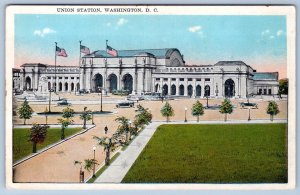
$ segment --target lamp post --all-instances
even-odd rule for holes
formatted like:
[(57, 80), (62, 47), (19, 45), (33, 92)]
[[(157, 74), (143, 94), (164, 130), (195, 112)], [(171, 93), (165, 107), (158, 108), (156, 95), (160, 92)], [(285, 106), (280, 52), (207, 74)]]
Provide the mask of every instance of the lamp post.
[(100, 100), (101, 102), (100, 105), (101, 103), (100, 112), (103, 112), (102, 107), (102, 88), (100, 87), (98, 87), (99, 91), (101, 95), (101, 99)]
[(252, 120), (251, 119), (250, 112), (250, 106), (248, 109), (248, 121)]
[(48, 105), (49, 109), (48, 108), (49, 112), (48, 110), (49, 114), (51, 111), (51, 94), (53, 90), (54, 89), (50, 89), (49, 92), (50, 93), (49, 98), (49, 107)]
[(94, 114), (93, 110), (91, 113), (92, 117), (92, 125), (94, 125), (94, 116), (93, 112)]
[[(95, 163), (93, 165), (93, 178), (95, 178), (96, 177), (95, 172)], [(94, 161), (95, 162), (95, 152), (96, 148), (97, 147), (93, 146), (93, 150), (94, 158), (93, 157)]]
[(185, 118), (184, 122), (187, 122), (187, 118), (186, 115), (187, 111), (187, 107), (185, 107)]

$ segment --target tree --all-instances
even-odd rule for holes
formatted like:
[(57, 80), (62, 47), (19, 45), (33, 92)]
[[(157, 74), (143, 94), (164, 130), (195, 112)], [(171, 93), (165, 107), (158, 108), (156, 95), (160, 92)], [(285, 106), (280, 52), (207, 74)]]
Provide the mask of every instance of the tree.
[(37, 149), (37, 144), (39, 143), (43, 143), (46, 137), (47, 133), (47, 131), (49, 127), (50, 126), (46, 125), (33, 124), (33, 125), (30, 130), (29, 139), (29, 141), (31, 141), (33, 145), (32, 149), (32, 153), (36, 153)]
[(203, 105), (197, 100), (195, 104), (193, 104), (192, 111), (192, 115), (197, 117), (197, 122), (199, 122), (199, 116), (204, 114), (204, 112)]
[(276, 116), (279, 112), (279, 109), (277, 103), (274, 101), (270, 101), (267, 108), (267, 114), (271, 115), (270, 116), (270, 120), (273, 121), (274, 117), (275, 114)]
[[(89, 172), (90, 172), (90, 171), (93, 167), (93, 166), (98, 164), (97, 160), (93, 159), (85, 159), (84, 162), (84, 164), (83, 168)], [(78, 165), (80, 165), (80, 182), (84, 182), (84, 174), (82, 168), (82, 162), (80, 161), (74, 161), (74, 165), (80, 164)], [(83, 178), (81, 178), (81, 176), (82, 174)]]
[(222, 103), (221, 107), (220, 105), (220, 109), (219, 111), (220, 113), (225, 114), (224, 122), (225, 121), (227, 121), (227, 114), (231, 114), (233, 111), (233, 106), (230, 101), (229, 99), (225, 99)]
[(280, 80), (279, 81), (279, 85), (278, 94), (280, 98), (282, 94), (283, 94), (287, 95), (288, 93), (288, 79), (282, 79)]
[(61, 140), (65, 139), (65, 130), (71, 123), (72, 125), (73, 120), (61, 118), (59, 120), (58, 118), (58, 123), (62, 124), (61, 125)]
[(99, 145), (104, 147), (105, 155), (106, 153), (105, 161), (105, 165), (109, 165), (110, 161), (110, 152), (113, 152), (116, 148), (118, 144), (115, 138), (117, 137), (113, 135), (114, 136), (110, 138), (106, 137), (102, 137), (100, 138), (96, 136), (92, 137), (96, 140), (97, 140), (98, 144)]
[(167, 101), (163, 107), (162, 107), (160, 111), (163, 117), (166, 117), (166, 121), (169, 122), (169, 117), (174, 116), (174, 111), (171, 105), (170, 105)]
[(84, 107), (84, 111), (83, 114), (80, 115), (80, 119), (84, 120), (83, 121), (83, 129), (86, 129), (86, 121), (88, 121), (92, 119), (91, 115), (91, 111), (86, 109), (88, 108), (86, 107)]
[(144, 125), (148, 125), (151, 121), (153, 116), (152, 115), (149, 111), (148, 108), (144, 108), (143, 106), (139, 105), (136, 107), (138, 108), (136, 112), (138, 113), (135, 115), (135, 119), (133, 123), (135, 127), (139, 128), (143, 126)]
[(125, 118), (127, 117), (122, 116), (121, 117), (117, 117), (115, 120), (115, 121), (120, 123), (119, 127), (118, 125), (117, 133), (120, 134), (125, 134), (126, 138), (125, 143), (126, 141), (126, 145), (128, 143), (129, 139), (128, 140), (128, 135), (130, 131), (129, 123), (129, 119)]
[(70, 118), (74, 117), (74, 110), (72, 108), (68, 107), (64, 109), (63, 108), (63, 112), (62, 117), (68, 119), (72, 119)]
[(63, 118), (58, 119), (58, 123), (62, 124), (61, 125), (61, 140), (65, 139), (65, 130), (69, 125), (73, 123), (72, 117), (74, 116), (74, 110), (68, 107), (64, 109), (63, 108), (63, 112), (62, 116)]
[(33, 110), (29, 105), (27, 100), (25, 98), (25, 100), (22, 104), (18, 111), (19, 117), (20, 119), (24, 119), (24, 125), (26, 124), (26, 120), (31, 118), (32, 116)]

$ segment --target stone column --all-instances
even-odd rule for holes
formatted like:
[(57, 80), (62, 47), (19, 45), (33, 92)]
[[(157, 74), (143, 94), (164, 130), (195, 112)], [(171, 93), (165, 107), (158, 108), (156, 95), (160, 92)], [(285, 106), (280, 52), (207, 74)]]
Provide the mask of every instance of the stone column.
[(176, 78), (176, 96), (180, 95), (179, 94), (179, 78)]
[(185, 78), (184, 81), (184, 96), (188, 96), (188, 78)]
[(193, 95), (195, 99), (196, 97), (196, 78), (193, 78)]
[(168, 78), (168, 95), (171, 95), (171, 78)]

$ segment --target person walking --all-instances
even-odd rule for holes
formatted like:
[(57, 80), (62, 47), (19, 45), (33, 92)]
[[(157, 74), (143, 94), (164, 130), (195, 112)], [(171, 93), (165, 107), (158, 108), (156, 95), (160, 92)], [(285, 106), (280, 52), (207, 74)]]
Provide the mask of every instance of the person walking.
[(105, 133), (106, 134), (107, 134), (108, 128), (106, 125), (104, 129)]

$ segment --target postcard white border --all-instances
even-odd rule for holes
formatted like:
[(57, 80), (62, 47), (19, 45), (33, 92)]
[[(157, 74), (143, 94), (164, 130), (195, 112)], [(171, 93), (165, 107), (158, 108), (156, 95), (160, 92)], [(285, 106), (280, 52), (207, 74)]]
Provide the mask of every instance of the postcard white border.
[[(118, 5), (113, 6), (107, 5), (98, 6), (90, 5), (75, 6), (71, 5), (57, 5), (46, 6), (42, 5), (34, 6), (25, 6), (7, 6), (6, 11), (5, 44), (5, 70), (6, 76), (5, 85), (6, 105), (5, 109), (6, 117), (5, 121), (6, 137), (6, 187), (16, 189), (44, 189), (67, 190), (71, 189), (86, 190), (96, 189), (109, 190), (201, 190), (275, 190), (294, 189), (296, 180), (296, 171), (295, 167), (296, 163), (296, 33), (295, 6), (210, 6), (182, 5), (178, 6), (158, 5), (144, 6), (132, 5), (128, 6)], [(153, 15), (285, 15), (287, 19), (287, 76), (289, 80), (288, 113), (288, 184), (74, 184), (52, 183), (12, 183), (12, 160), (11, 156), (12, 152), (12, 100), (12, 69), (14, 66), (14, 14), (80, 14), (80, 13), (58, 13), (56, 7), (67, 7), (71, 8), (88, 7), (98, 8), (102, 7), (117, 8), (134, 8), (139, 7), (152, 9), (157, 8), (159, 12), (151, 12), (146, 14)], [(81, 13), (82, 14), (109, 15), (142, 15), (146, 13)]]

